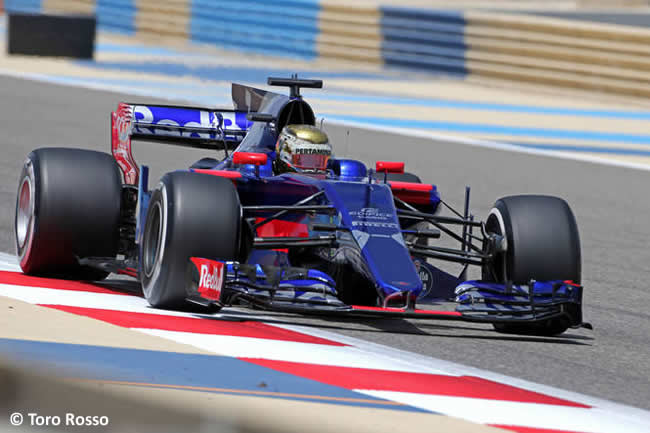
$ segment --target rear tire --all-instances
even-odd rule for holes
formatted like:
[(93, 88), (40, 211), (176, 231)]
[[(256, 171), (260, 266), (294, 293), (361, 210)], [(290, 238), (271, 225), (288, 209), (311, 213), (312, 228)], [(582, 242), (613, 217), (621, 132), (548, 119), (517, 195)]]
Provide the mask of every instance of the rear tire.
[(115, 257), (118, 248), (121, 193), (121, 178), (119, 170), (111, 155), (89, 150), (58, 148), (42, 148), (31, 152), (24, 164), (19, 183), (16, 205), (15, 227), (16, 249), (21, 268), (25, 274), (73, 279), (96, 280), (104, 278), (109, 274), (103, 271), (78, 265), (77, 257)]
[(230, 180), (214, 176), (187, 172), (173, 172), (165, 175), (161, 180), (159, 187), (153, 192), (147, 213), (141, 249), (141, 281), (145, 297), (152, 306), (159, 308), (190, 310), (191, 306), (186, 303), (185, 276), (190, 257), (198, 257), (226, 261), (237, 260), (240, 249), (241, 227), (241, 207), (237, 191)]
[[(527, 284), (533, 279), (538, 281), (561, 280), (571, 280), (577, 283), (581, 282), (581, 250), (578, 229), (574, 215), (566, 201), (557, 197), (536, 195), (508, 196), (497, 200), (486, 221), (486, 232), (505, 236), (507, 244), (507, 251), (498, 255), (493, 263), (483, 268), (483, 280), (503, 283), (510, 281), (515, 284)], [(563, 332), (570, 326), (567, 319), (554, 319), (540, 324), (494, 324), (495, 329), (500, 332), (517, 334), (538, 335), (555, 335)]]

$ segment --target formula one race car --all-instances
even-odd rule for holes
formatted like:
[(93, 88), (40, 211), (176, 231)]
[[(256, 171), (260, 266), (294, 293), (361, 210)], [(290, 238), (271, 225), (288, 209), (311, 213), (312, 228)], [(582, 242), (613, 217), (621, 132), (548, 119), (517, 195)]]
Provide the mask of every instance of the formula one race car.
[[(475, 221), (469, 210), (469, 188), (463, 213), (453, 209), (442, 200), (435, 185), (421, 183), (416, 175), (404, 172), (404, 163), (380, 161), (370, 168), (358, 160), (333, 158), (327, 151), (326, 135), (318, 130), (313, 110), (300, 94), (300, 88), (321, 88), (322, 81), (293, 78), (269, 78), (268, 85), (290, 87), (290, 96), (233, 84), (234, 110), (121, 103), (112, 116), (112, 155), (80, 149), (46, 148), (33, 151), (26, 160), (19, 183), (15, 224), (17, 250), (21, 268), (26, 274), (97, 280), (115, 272), (139, 279), (147, 302), (159, 308), (215, 311), (233, 305), (245, 305), (268, 310), (333, 315), (376, 316), (441, 319), (491, 323), (501, 332), (546, 335), (562, 334), (568, 327), (590, 326), (582, 322), (581, 252), (576, 220), (567, 203), (558, 197), (532, 195), (499, 198), (485, 221)], [(136, 165), (131, 152), (131, 140), (137, 139), (222, 151), (224, 159), (203, 158), (187, 169), (166, 173), (152, 192), (148, 187), (148, 167)], [(429, 263), (433, 259), (462, 264), (459, 277)], [(482, 280), (466, 281), (465, 274), (469, 265), (481, 267)], [(443, 234), (459, 243), (457, 248), (429, 244)], [(449, 301), (455, 302), (455, 310), (439, 307)], [(444, 206), (451, 214), (439, 215)], [(311, 145), (296, 146), (301, 139)]]

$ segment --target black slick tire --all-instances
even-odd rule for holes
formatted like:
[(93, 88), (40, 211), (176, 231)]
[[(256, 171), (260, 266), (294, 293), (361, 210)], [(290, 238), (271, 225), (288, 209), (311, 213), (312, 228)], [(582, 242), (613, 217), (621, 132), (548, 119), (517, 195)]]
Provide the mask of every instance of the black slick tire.
[[(486, 232), (504, 236), (507, 244), (507, 251), (498, 255), (493, 263), (483, 268), (483, 280), (505, 283), (509, 281), (515, 284), (527, 284), (531, 281), (570, 280), (580, 284), (581, 279), (581, 249), (577, 224), (573, 213), (566, 201), (557, 197), (538, 195), (519, 195), (506, 197), (497, 200), (486, 221)], [(557, 319), (538, 324), (496, 324), (495, 328), (498, 332), (534, 335), (555, 335), (564, 332), (568, 327), (568, 320)]]
[(153, 192), (148, 208), (141, 249), (141, 279), (143, 292), (148, 302), (154, 307), (167, 309), (190, 310), (191, 306), (186, 303), (185, 276), (190, 257), (199, 257), (226, 261), (238, 259), (241, 234), (241, 207), (237, 191), (230, 180), (214, 176), (188, 172), (172, 172), (163, 176), (158, 188)]
[(107, 272), (78, 265), (77, 258), (90, 257), (115, 257), (118, 248), (121, 193), (121, 176), (117, 165), (111, 155), (89, 150), (61, 148), (42, 148), (33, 151), (27, 157), (20, 176), (16, 205), (15, 228), (16, 249), (21, 268), (25, 274), (74, 279), (98, 280), (107, 277)]

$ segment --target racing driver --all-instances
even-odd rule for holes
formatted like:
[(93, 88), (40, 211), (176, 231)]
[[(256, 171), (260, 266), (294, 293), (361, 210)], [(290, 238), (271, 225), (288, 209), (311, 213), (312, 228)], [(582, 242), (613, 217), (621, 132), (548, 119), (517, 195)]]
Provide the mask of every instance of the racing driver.
[(274, 170), (275, 174), (279, 174), (287, 172), (294, 172), (324, 174), (326, 171), (328, 161), (332, 153), (332, 147), (329, 142), (328, 136), (321, 130), (311, 125), (288, 125), (283, 128), (279, 136), (276, 146), (276, 158), (274, 162)]

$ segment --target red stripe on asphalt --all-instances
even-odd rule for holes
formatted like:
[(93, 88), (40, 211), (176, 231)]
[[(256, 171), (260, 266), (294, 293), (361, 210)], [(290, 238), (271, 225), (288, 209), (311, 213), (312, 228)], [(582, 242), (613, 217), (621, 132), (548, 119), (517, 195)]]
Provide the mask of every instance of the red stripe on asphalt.
[(113, 294), (119, 295), (136, 296), (132, 294), (113, 290), (95, 284), (83, 282), (57, 279), (28, 276), (18, 272), (0, 271), (0, 283), (7, 284), (31, 287), (37, 287), (63, 290), (80, 291), (96, 293)]
[(389, 391), (485, 399), (589, 408), (589, 406), (500, 383), (472, 376), (451, 376), (431, 374), (330, 366), (260, 359), (246, 358), (244, 360), (258, 365), (336, 386), (343, 387), (348, 389)]
[(130, 312), (57, 305), (40, 305), (47, 307), (91, 318), (127, 328), (141, 328), (193, 333), (255, 338), (317, 344), (335, 346), (346, 346), (337, 342), (253, 321), (231, 321), (214, 318), (202, 318), (171, 316), (166, 315)]
[(492, 424), (488, 424), (490, 426), (519, 433), (579, 433), (581, 432), (563, 430), (547, 429), (535, 428), (520, 426), (502, 425)]

